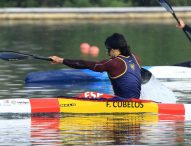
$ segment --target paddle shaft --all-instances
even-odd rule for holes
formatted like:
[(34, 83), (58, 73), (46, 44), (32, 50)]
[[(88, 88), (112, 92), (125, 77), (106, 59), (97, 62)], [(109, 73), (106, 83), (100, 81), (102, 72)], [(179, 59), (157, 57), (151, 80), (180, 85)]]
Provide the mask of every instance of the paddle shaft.
[(37, 55), (24, 53), (19, 52), (15, 51), (0, 51), (0, 59), (2, 59), (8, 61), (13, 61), (27, 59), (32, 59), (30, 58), (35, 59), (36, 59), (48, 61), (52, 61), (52, 59), (47, 57)]
[(37, 56), (33, 55), (33, 58), (36, 59), (47, 61), (52, 61), (52, 59), (47, 57), (39, 56)]

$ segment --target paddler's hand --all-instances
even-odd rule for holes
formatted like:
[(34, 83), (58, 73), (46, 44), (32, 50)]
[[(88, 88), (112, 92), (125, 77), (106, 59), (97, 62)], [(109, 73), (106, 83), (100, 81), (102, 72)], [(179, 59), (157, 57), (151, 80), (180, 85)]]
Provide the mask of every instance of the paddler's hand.
[(176, 26), (181, 29), (183, 29), (185, 26), (186, 25), (182, 19), (179, 20), (180, 24), (177, 24)]
[(48, 57), (52, 59), (52, 64), (62, 64), (64, 59), (65, 58), (63, 58), (56, 56), (49, 56), (51, 57)]

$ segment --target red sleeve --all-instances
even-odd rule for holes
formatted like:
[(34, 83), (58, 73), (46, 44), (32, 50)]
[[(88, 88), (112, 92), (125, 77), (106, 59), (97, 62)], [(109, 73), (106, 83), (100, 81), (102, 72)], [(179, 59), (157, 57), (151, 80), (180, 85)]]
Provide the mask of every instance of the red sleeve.
[[(78, 60), (64, 59), (63, 64), (64, 64), (72, 68), (79, 69), (88, 69), (99, 72), (107, 71), (107, 68), (105, 64), (108, 60), (104, 60), (99, 62), (88, 61), (82, 60)], [(95, 67), (98, 66), (100, 67)]]
[(101, 62), (96, 62), (80, 60), (76, 60), (64, 59), (63, 64), (64, 64), (70, 67), (78, 69), (88, 69), (98, 72), (103, 72), (105, 71), (109, 73), (109, 75), (113, 77), (113, 76), (117, 76), (123, 72), (124, 72), (125, 68), (124, 62), (120, 60), (120, 59), (116, 57), (116, 58), (111, 59), (107, 60), (99, 61)]
[(99, 64), (97, 64), (99, 63), (95, 64), (94, 70), (97, 71), (101, 72), (103, 71), (107, 71), (108, 73), (111, 77), (115, 77), (119, 75), (125, 71), (126, 67), (127, 66), (123, 64), (125, 63), (120, 59), (116, 57), (116, 58), (111, 59), (106, 61)]

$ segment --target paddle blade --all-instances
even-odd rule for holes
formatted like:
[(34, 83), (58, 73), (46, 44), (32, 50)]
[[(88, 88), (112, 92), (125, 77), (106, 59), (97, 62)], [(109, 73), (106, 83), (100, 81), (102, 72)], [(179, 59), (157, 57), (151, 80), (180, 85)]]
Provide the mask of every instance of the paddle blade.
[(2, 59), (8, 61), (15, 61), (19, 60), (28, 59), (29, 56), (22, 54), (20, 54), (12, 52), (0, 52), (0, 59)]
[(152, 73), (150, 71), (143, 68), (141, 68), (141, 80), (142, 78), (141, 82), (142, 84), (146, 84), (150, 79), (152, 77)]
[(171, 13), (175, 13), (174, 12), (172, 8), (169, 3), (165, 0), (158, 0), (159, 4), (163, 7), (169, 12)]
[(174, 66), (178, 66), (187, 67), (191, 68), (191, 61), (185, 61), (187, 62), (183, 62), (172, 65)]

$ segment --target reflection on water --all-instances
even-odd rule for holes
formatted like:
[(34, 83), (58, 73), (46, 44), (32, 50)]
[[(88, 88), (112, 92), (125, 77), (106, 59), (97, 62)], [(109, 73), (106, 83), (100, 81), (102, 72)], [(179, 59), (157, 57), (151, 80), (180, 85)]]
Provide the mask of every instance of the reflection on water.
[(180, 143), (189, 143), (189, 140), (186, 139), (186, 134), (189, 133), (189, 126), (185, 126), (184, 117), (177, 116), (171, 116), (147, 114), (127, 114), (123, 115), (119, 114), (113, 115), (84, 115), (80, 114), (72, 115), (68, 114), (64, 115), (56, 115), (50, 114), (52, 115), (39, 115), (15, 117), (9, 116), (0, 116), (0, 126), (1, 130), (0, 137), (0, 142), (6, 145), (11, 145), (15, 143), (19, 145), (62, 145), (113, 145), (117, 144), (130, 145), (138, 145), (142, 144), (147, 145), (151, 145), (158, 144), (156, 145), (165, 144), (172, 145)]

